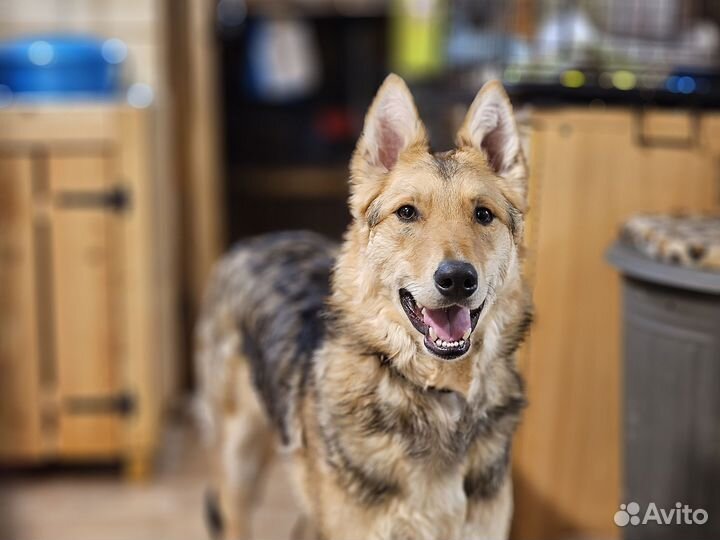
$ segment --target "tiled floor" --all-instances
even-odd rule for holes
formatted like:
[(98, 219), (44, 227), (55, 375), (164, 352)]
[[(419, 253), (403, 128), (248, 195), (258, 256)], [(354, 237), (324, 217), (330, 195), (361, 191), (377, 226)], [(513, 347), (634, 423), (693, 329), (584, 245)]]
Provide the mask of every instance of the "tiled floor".
[[(54, 470), (29, 473), (4, 473), (0, 478), (0, 540), (203, 540), (207, 537), (203, 517), (203, 496), (206, 485), (204, 455), (197, 443), (197, 437), (187, 427), (177, 426), (168, 430), (154, 478), (145, 485), (127, 484), (116, 470)], [(271, 472), (266, 492), (255, 516), (255, 539), (260, 540), (287, 540), (297, 513), (282, 466), (276, 464)]]

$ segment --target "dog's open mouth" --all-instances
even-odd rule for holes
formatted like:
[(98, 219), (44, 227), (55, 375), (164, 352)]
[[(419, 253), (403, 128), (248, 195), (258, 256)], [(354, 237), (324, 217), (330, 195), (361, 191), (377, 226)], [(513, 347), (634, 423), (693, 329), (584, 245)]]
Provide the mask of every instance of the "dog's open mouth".
[(467, 352), (471, 345), (470, 337), (477, 323), (485, 302), (474, 310), (458, 305), (435, 309), (431, 309), (418, 305), (411, 293), (404, 288), (399, 291), (401, 304), (413, 327), (425, 336), (424, 345), (429, 351), (440, 358), (449, 360), (458, 358)]

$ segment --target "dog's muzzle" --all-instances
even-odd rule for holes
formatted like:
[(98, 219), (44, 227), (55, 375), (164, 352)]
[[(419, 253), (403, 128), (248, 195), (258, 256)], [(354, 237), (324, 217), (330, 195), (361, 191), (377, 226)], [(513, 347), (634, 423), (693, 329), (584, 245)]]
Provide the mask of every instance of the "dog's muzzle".
[(425, 348), (434, 355), (445, 360), (454, 360), (464, 355), (471, 348), (471, 335), (477, 323), (485, 302), (474, 310), (456, 304), (446, 307), (432, 309), (418, 305), (411, 293), (404, 288), (399, 291), (401, 305), (414, 328), (425, 337), (424, 342)]

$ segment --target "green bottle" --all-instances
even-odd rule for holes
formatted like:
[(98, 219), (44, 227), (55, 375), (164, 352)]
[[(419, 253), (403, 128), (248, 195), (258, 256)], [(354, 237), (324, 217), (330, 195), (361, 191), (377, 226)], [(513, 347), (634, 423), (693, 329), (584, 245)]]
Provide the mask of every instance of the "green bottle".
[(393, 0), (391, 11), (391, 62), (393, 70), (408, 78), (419, 78), (435, 74), (442, 68), (445, 52), (444, 36), (448, 0)]

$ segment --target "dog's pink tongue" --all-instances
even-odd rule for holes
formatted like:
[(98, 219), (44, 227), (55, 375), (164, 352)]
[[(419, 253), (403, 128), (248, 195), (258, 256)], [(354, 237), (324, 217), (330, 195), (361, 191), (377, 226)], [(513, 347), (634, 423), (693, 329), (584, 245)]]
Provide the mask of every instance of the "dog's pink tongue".
[(426, 325), (433, 327), (439, 338), (446, 341), (456, 341), (462, 339), (465, 334), (471, 327), (470, 311), (467, 307), (453, 306), (449, 308), (435, 309), (430, 309), (426, 308), (424, 312), (423, 320)]

